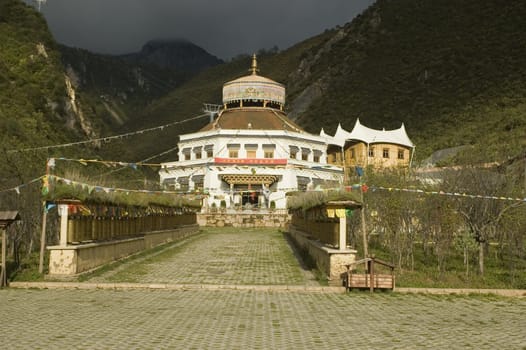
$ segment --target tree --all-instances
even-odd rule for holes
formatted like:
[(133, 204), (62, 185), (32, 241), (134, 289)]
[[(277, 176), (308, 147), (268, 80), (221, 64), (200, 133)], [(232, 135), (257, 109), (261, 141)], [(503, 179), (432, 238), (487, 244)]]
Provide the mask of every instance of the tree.
[[(383, 247), (390, 251), (396, 259), (396, 263), (399, 268), (407, 267), (412, 270), (414, 269), (414, 244), (416, 237), (420, 235), (421, 229), (421, 222), (418, 218), (417, 212), (422, 203), (423, 199), (409, 192), (394, 192), (377, 191), (367, 195), (367, 200), (368, 206), (372, 215), (369, 225), (370, 231), (377, 234)], [(382, 170), (381, 172), (374, 172), (371, 168), (368, 172), (368, 181), (378, 186), (383, 186), (403, 188), (411, 187), (413, 181), (405, 169)]]
[[(464, 224), (469, 232), (476, 241), (478, 245), (478, 252), (479, 272), (482, 276), (484, 272), (485, 251), (486, 253), (490, 240), (496, 239), (500, 222), (507, 211), (517, 206), (517, 202), (509, 202), (494, 198), (508, 197), (510, 184), (505, 175), (500, 173), (494, 169), (469, 166), (465, 166), (455, 170), (450, 170), (444, 174), (444, 190), (466, 196), (454, 196), (456, 209), (463, 220)], [(472, 195), (482, 195), (479, 197), (469, 196)]]

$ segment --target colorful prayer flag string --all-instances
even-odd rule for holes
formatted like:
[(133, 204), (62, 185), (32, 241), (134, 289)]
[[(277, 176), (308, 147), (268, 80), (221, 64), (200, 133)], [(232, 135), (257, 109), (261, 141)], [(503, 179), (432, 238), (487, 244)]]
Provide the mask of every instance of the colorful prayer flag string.
[(474, 194), (463, 193), (455, 192), (433, 191), (427, 191), (420, 189), (394, 188), (390, 187), (376, 186), (369, 186), (370, 190), (374, 191), (378, 190), (382, 190), (391, 192), (393, 191), (402, 192), (406, 192), (422, 194), (431, 195), (437, 195), (459, 197), (463, 197), (475, 199), (485, 199), (496, 200), (513, 201), (526, 202), (526, 198), (518, 198), (499, 196), (494, 196)]

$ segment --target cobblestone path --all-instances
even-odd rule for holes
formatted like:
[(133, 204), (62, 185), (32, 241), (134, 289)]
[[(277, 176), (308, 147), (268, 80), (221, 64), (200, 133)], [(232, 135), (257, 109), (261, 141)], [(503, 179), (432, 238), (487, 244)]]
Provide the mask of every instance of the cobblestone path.
[[(202, 234), (167, 246), (148, 255), (135, 258), (87, 282), (123, 282), (205, 284), (208, 289), (170, 290), (146, 289), (117, 289), (83, 289), (87, 284), (76, 284), (78, 289), (57, 287), (52, 289), (0, 289), (0, 347), (7, 349), (294, 349), (341, 349), (345, 348), (384, 349), (526, 349), (526, 298), (507, 298), (492, 296), (456, 296), (386, 293), (347, 293), (317, 292), (315, 288), (285, 290), (279, 288), (281, 284), (304, 286), (310, 283), (295, 260), (292, 251), (281, 234), (273, 229), (249, 230), (206, 229)], [(215, 289), (213, 284), (260, 285), (248, 290)], [(265, 289), (266, 285), (273, 285), (276, 289)]]
[(365, 293), (342, 294), (238, 291), (160, 291), (136, 290), (124, 291), (60, 289), (56, 290), (0, 289), (0, 311), (2, 326), (1, 346), (6, 349), (275, 349), (337, 349), (350, 348), (373, 349), (524, 349), (526, 345), (526, 299), (515, 298), (407, 295), (382, 293), (373, 295)]
[(89, 282), (123, 282), (199, 284), (268, 285), (295, 285), (318, 284), (311, 275), (304, 273), (282, 233), (274, 229), (222, 229), (205, 228), (203, 234), (172, 245), (153, 256), (128, 262), (114, 271), (110, 271), (100, 276), (89, 279)]

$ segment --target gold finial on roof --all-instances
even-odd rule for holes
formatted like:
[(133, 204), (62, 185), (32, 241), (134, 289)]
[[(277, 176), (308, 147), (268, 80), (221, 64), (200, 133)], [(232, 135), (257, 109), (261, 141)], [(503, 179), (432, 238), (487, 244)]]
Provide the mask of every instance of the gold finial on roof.
[(257, 73), (259, 70), (257, 67), (257, 59), (256, 54), (253, 54), (252, 59), (252, 64), (250, 69), (248, 70), (251, 71), (252, 75), (257, 75)]

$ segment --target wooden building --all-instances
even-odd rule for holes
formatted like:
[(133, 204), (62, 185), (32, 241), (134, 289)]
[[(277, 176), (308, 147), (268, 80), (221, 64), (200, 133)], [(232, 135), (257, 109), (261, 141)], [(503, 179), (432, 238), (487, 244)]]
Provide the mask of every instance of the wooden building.
[(378, 130), (369, 128), (361, 124), (358, 118), (351, 132), (346, 131), (339, 124), (334, 136), (327, 135), (322, 128), (320, 135), (326, 139), (328, 144), (327, 155), (327, 163), (343, 167), (347, 170), (356, 166), (365, 167), (371, 166), (377, 169), (399, 167), (410, 167), (415, 147), (407, 135), (404, 125), (402, 124), (400, 128), (392, 130)]

